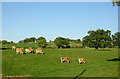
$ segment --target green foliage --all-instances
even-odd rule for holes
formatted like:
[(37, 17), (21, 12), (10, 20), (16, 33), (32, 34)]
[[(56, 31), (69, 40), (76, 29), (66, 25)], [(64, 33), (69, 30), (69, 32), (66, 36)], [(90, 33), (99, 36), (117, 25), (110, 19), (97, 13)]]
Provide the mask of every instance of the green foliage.
[(44, 37), (40, 37), (36, 40), (38, 41), (36, 42), (39, 47), (45, 48), (47, 45), (46, 39)]
[(70, 39), (70, 41), (76, 43), (80, 43), (82, 41), (79, 39), (75, 39), (77, 40)]
[(80, 42), (77, 43), (73, 41), (70, 41), (70, 47), (73, 48), (82, 48), (82, 43)]
[(24, 40), (20, 40), (19, 43), (24, 43), (35, 42), (36, 40), (36, 38), (34, 37), (30, 37), (32, 38), (25, 38)]
[(84, 46), (91, 47), (95, 47), (97, 50), (99, 46), (101, 48), (109, 47), (113, 47), (111, 43), (112, 43), (112, 40), (110, 36), (111, 35), (111, 31), (110, 30), (104, 31), (102, 28), (101, 30), (99, 29), (95, 31), (92, 30), (88, 31), (88, 33), (89, 35), (84, 37), (83, 40), (83, 46), (86, 47)]
[(51, 42), (47, 42), (47, 48), (57, 48), (57, 46), (52, 40)]
[(35, 42), (36, 40), (36, 38), (35, 37), (31, 37), (30, 40), (30, 42)]
[(19, 43), (24, 43), (24, 40), (20, 40)]
[(10, 43), (14, 43), (12, 40)]
[(120, 1), (118, 0), (113, 0), (112, 2), (113, 6), (117, 5), (115, 6), (120, 6)]
[(5, 39), (4, 41), (3, 39), (2, 44), (8, 44), (8, 43)]
[(68, 41), (70, 41), (70, 39), (68, 38), (65, 39)]
[(120, 32), (117, 32), (113, 35), (112, 36), (113, 44), (116, 46), (120, 45)]
[(69, 43), (67, 39), (62, 37), (57, 37), (54, 41), (58, 48), (70, 48)]

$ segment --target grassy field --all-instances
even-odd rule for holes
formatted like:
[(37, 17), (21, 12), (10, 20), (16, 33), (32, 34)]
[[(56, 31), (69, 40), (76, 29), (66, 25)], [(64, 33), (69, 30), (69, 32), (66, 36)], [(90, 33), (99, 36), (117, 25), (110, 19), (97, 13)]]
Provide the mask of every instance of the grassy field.
[[(38, 48), (39, 47), (36, 43), (32, 44), (25, 43), (27, 44), (23, 43), (14, 43), (2, 45), (1, 44), (0, 42), (0, 48), (11, 48), (12, 46), (21, 47), (28, 48), (26, 47)], [(82, 47), (82, 44), (81, 43), (69, 42), (72, 49), (73, 48), (78, 48)], [(53, 42), (47, 42), (47, 48), (57, 48), (57, 45)]]
[[(79, 75), (79, 77), (117, 77), (118, 75), (118, 62), (120, 62), (115, 59), (118, 58), (118, 49), (109, 49), (112, 51), (95, 51), (94, 49), (86, 48), (75, 48), (73, 49), (43, 49), (43, 52), (46, 54), (16, 54), (15, 50), (8, 49), (6, 50), (2, 50), (2, 71), (3, 77), (8, 76), (22, 76), (39, 77), (75, 77)], [(65, 63), (67, 62), (61, 63), (60, 61), (60, 57), (68, 57), (71, 62), (69, 63)], [(87, 64), (78, 64), (78, 58), (79, 58), (82, 57), (85, 59), (86, 63)], [(110, 61), (107, 61), (108, 60)]]

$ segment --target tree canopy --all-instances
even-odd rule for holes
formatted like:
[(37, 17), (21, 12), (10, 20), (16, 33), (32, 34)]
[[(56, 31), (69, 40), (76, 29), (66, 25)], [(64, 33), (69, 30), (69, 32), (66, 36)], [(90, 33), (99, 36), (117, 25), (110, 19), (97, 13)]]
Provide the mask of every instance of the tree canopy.
[(36, 42), (39, 47), (45, 48), (47, 45), (46, 39), (43, 37), (39, 37)]
[(24, 40), (20, 40), (19, 43), (27, 43), (32, 42), (36, 42), (36, 38), (34, 37), (30, 37), (32, 38), (25, 38)]
[(120, 46), (120, 41), (119, 43), (120, 39), (120, 32), (117, 32), (113, 35), (112, 36), (113, 44), (116, 46)]
[(61, 37), (57, 37), (54, 41), (54, 42), (57, 46), (59, 48), (69, 48), (70, 47), (69, 44), (68, 39)]
[(97, 50), (100, 46), (100, 48), (111, 47), (112, 47), (112, 40), (110, 36), (111, 35), (111, 31), (110, 30), (104, 31), (103, 29), (99, 29), (95, 31), (93, 30), (88, 31), (88, 34), (90, 35), (85, 36), (83, 39), (83, 46), (92, 47), (96, 48)]
[(2, 43), (3, 44), (8, 44), (8, 41), (7, 40), (3, 40)]
[(120, 1), (118, 0), (113, 0), (112, 2), (113, 6), (117, 5), (115, 6), (120, 6)]

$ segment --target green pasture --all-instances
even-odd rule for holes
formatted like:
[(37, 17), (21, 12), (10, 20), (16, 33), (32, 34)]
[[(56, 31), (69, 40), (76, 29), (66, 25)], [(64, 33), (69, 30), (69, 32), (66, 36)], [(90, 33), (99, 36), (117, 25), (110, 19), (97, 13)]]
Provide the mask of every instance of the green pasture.
[[(106, 51), (105, 50), (99, 51), (95, 51), (94, 49), (90, 48), (73, 48), (69, 49), (42, 49), (45, 54), (33, 54), (35, 53), (29, 54), (16, 54), (15, 50), (8, 49), (4, 50), (2, 50), (2, 71), (3, 77), (7, 76), (11, 76), (28, 75), (31, 77), (77, 77), (75, 76), (84, 77), (118, 77), (118, 62), (119, 62), (117, 58), (118, 58), (118, 50), (117, 48), (113, 48)], [(70, 61), (70, 63), (65, 63), (67, 62), (61, 63), (60, 61), (60, 57), (68, 57)], [(83, 57), (86, 62), (86, 64), (78, 64), (78, 58), (81, 58), (79, 57)]]

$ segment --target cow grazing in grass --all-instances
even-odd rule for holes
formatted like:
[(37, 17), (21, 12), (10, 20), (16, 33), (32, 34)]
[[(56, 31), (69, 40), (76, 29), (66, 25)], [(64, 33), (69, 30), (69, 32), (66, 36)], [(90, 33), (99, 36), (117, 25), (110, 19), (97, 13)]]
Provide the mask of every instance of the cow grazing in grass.
[(66, 62), (70, 63), (70, 62), (67, 57), (61, 57), (61, 63)]
[(15, 50), (16, 48), (16, 46), (12, 46), (12, 50)]
[(79, 64), (85, 63), (85, 62), (83, 58), (79, 58), (79, 60), (78, 58)]
[(32, 49), (32, 47), (28, 47), (28, 49)]
[(44, 54), (41, 49), (36, 49), (36, 54), (39, 53)]
[(24, 48), (16, 48), (16, 53), (19, 54), (17, 53), (24, 54), (23, 49)]
[(34, 50), (30, 47), (28, 48), (25, 49), (26, 54), (27, 52), (30, 53), (34, 53)]

